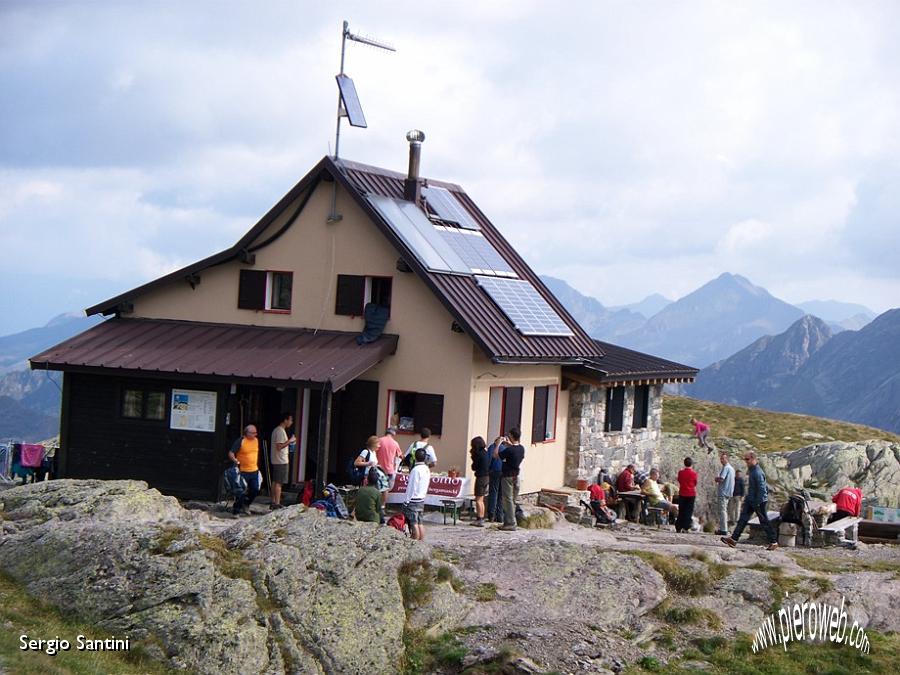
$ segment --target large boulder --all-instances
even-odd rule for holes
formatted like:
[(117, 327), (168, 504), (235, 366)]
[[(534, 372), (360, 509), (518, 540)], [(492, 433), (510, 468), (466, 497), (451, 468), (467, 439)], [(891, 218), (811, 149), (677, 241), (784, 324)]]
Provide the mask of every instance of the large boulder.
[(89, 620), (110, 633), (144, 641), (172, 666), (203, 673), (286, 672), (395, 672), (402, 657), (402, 638), (407, 618), (397, 573), (404, 564), (427, 555), (428, 548), (417, 546), (391, 528), (330, 520), (297, 506), (241, 521), (217, 535), (205, 513), (183, 510), (176, 501), (136, 481), (85, 481), (59, 480), (15, 488), (0, 493), (0, 517), (5, 527), (0, 541), (0, 567), (27, 587), (28, 591)]

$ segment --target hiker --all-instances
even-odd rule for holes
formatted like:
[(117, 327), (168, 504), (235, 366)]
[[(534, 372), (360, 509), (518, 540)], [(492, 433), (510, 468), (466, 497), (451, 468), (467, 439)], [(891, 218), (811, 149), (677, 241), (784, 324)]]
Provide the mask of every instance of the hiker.
[(487, 519), (493, 522), (502, 523), (503, 519), (501, 492), (503, 461), (495, 453), (496, 449), (502, 450), (505, 446), (502, 442), (502, 437), (499, 437), (487, 448), (490, 456), (489, 477), (489, 486), (487, 512)]
[(698, 441), (698, 447), (706, 448), (708, 455), (713, 451), (713, 447), (708, 443), (707, 439), (710, 430), (710, 426), (693, 417), (691, 417), (690, 422), (694, 427), (695, 431), (694, 434)]
[(356, 494), (356, 500), (354, 510), (355, 520), (367, 522), (383, 523), (384, 519), (381, 496), (378, 487), (378, 469), (374, 467), (370, 467), (367, 479), (366, 485), (360, 487)]
[(741, 510), (742, 501), (746, 491), (745, 486), (745, 479), (741, 470), (736, 469), (734, 479), (734, 490), (731, 498), (729, 502), (729, 523), (734, 525), (737, 521)]
[(409, 447), (406, 454), (405, 460), (408, 466), (412, 467), (414, 463), (414, 452), (419, 448), (425, 449), (426, 453), (426, 463), (430, 470), (435, 467), (437, 459), (435, 450), (429, 441), (431, 433), (430, 428), (424, 427), (420, 431), (420, 440), (413, 442)]
[(832, 501), (836, 506), (836, 511), (829, 517), (827, 522), (831, 523), (846, 517), (859, 517), (861, 513), (861, 509), (863, 497), (862, 489), (850, 487), (844, 487), (839, 490), (832, 496)]
[(236, 440), (229, 451), (228, 457), (239, 466), (241, 475), (247, 486), (247, 490), (243, 494), (236, 498), (231, 511), (235, 516), (239, 514), (250, 515), (250, 506), (259, 492), (259, 471), (258, 467), (259, 447), (256, 427), (252, 424), (245, 427), (242, 437)]
[(289, 465), (289, 446), (297, 441), (295, 435), (288, 436), (287, 431), (293, 424), (293, 416), (286, 412), (281, 415), (281, 420), (271, 433), (270, 461), (271, 465), (272, 495), (270, 506), (272, 510), (283, 508), (281, 501), (283, 485), (289, 483), (288, 469)]
[(743, 458), (747, 465), (748, 489), (737, 524), (731, 536), (721, 536), (721, 541), (732, 548), (736, 547), (739, 538), (751, 517), (756, 514), (766, 533), (769, 543), (766, 549), (771, 551), (778, 549), (777, 535), (767, 515), (768, 490), (765, 476), (758, 464), (758, 459), (755, 451), (746, 451)]
[(661, 508), (666, 510), (672, 515), (678, 516), (678, 507), (665, 499), (658, 484), (659, 472), (657, 468), (651, 468), (648, 476), (641, 486), (641, 490), (649, 499), (649, 505), (655, 508)]
[(378, 460), (376, 452), (379, 444), (379, 437), (372, 435), (366, 440), (366, 447), (361, 450), (359, 454), (354, 460), (354, 469), (361, 474), (358, 479), (359, 484), (363, 482), (370, 469), (378, 466)]
[(485, 441), (480, 435), (471, 440), (470, 446), (471, 466), (475, 479), (474, 492), (475, 500), (476, 520), (470, 523), (472, 526), (484, 527), (485, 509), (485, 497), (488, 492), (490, 481), (490, 473), (491, 457), (487, 449)]
[(520, 432), (518, 428), (511, 428), (506, 437), (507, 444), (500, 451), (499, 444), (495, 442), (494, 457), (502, 460), (503, 464), (502, 472), (501, 489), (504, 516), (502, 525), (499, 529), (503, 531), (513, 531), (517, 530), (516, 511), (516, 502), (518, 498), (519, 485), (518, 480), (520, 469), (525, 453), (524, 447), (519, 443), (520, 437)]
[(411, 537), (417, 540), (424, 540), (424, 526), (422, 517), (424, 513), (424, 501), (427, 494), (431, 476), (430, 469), (426, 463), (427, 453), (425, 448), (420, 447), (415, 450), (415, 463), (410, 472), (406, 490), (404, 510)]
[(388, 427), (384, 436), (379, 439), (376, 454), (378, 466), (382, 469), (388, 478), (389, 482), (389, 490), (394, 485), (399, 465), (403, 457), (403, 453), (395, 438), (397, 431), (395, 427)]
[(717, 486), (717, 501), (718, 527), (716, 531), (717, 535), (728, 535), (728, 506), (734, 490), (735, 474), (734, 468), (730, 465), (728, 456), (726, 452), (720, 452), (719, 456), (719, 460), (722, 467), (719, 474), (715, 479)]
[(603, 524), (613, 525), (617, 518), (615, 512), (610, 509), (607, 504), (608, 494), (607, 490), (609, 486), (605, 479), (608, 478), (601, 469), (597, 477), (597, 482), (590, 485), (589, 490), (590, 508), (595, 518), (595, 526)]
[(678, 508), (678, 518), (676, 521), (676, 532), (685, 532), (689, 531), (691, 527), (696, 496), (696, 488), (698, 477), (696, 472), (692, 467), (693, 461), (691, 457), (684, 457), (684, 468), (680, 470), (677, 476), (679, 485)]

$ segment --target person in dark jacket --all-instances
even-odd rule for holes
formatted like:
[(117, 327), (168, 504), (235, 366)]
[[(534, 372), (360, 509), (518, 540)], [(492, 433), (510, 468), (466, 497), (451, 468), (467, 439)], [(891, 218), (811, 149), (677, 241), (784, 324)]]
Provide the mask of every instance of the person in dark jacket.
[(746, 451), (743, 458), (748, 467), (747, 476), (748, 487), (737, 524), (731, 536), (722, 537), (721, 541), (730, 547), (734, 548), (749, 520), (754, 514), (758, 516), (759, 520), (765, 531), (769, 542), (767, 550), (774, 550), (778, 548), (777, 535), (767, 516), (768, 489), (765, 476), (758, 464), (758, 459), (754, 451)]
[(503, 531), (513, 531), (517, 530), (516, 509), (516, 502), (518, 498), (520, 466), (525, 457), (525, 449), (520, 443), (520, 430), (515, 428), (509, 430), (506, 438), (509, 443), (501, 450), (495, 449), (494, 457), (503, 460), (502, 470), (501, 489), (503, 508), (503, 524), (499, 529)]
[(488, 493), (490, 478), (490, 472), (491, 458), (483, 438), (479, 436), (472, 439), (470, 445), (471, 468), (475, 477), (475, 484), (474, 488), (476, 519), (471, 525), (484, 528), (485, 508), (485, 497)]
[(503, 521), (501, 494), (502, 467), (503, 463), (499, 457), (495, 457), (495, 450), (499, 449), (501, 451), (505, 448), (505, 444), (501, 435), (487, 448), (491, 458), (489, 468), (489, 486), (487, 510), (486, 516), (489, 521), (498, 522), (498, 523)]

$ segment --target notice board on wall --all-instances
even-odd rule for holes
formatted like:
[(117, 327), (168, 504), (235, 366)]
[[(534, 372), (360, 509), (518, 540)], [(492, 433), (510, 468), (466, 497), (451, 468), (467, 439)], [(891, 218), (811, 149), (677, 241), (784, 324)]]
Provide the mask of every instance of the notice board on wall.
[(170, 422), (170, 429), (206, 432), (215, 432), (215, 427), (217, 396), (216, 392), (193, 390), (173, 389), (172, 396)]

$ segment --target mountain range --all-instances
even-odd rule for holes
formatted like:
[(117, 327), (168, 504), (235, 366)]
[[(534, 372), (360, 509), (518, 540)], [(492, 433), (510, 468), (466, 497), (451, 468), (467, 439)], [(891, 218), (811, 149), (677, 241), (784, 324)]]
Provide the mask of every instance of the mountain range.
[(729, 358), (702, 370), (695, 383), (687, 388), (687, 394), (700, 398), (789, 412), (796, 412), (856, 422), (900, 433), (900, 309), (892, 309), (877, 317), (861, 329), (833, 334), (821, 319), (806, 315), (780, 335), (763, 337)]

